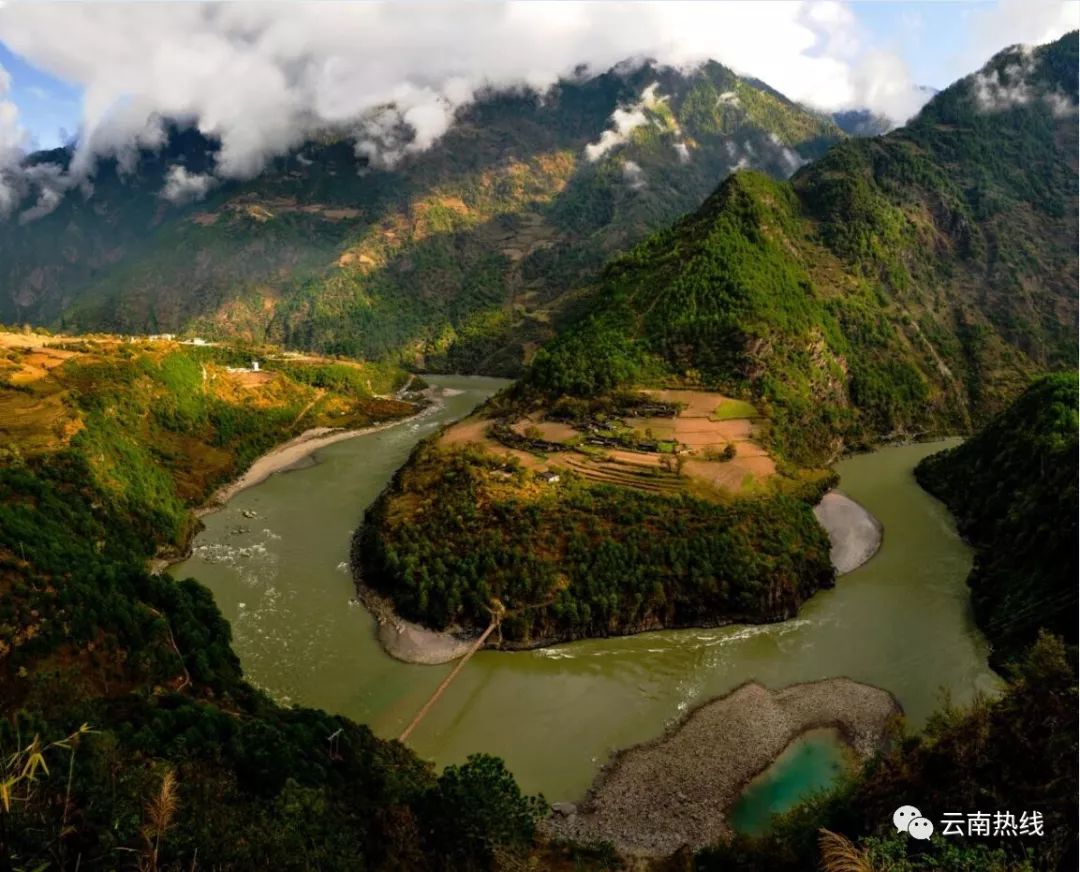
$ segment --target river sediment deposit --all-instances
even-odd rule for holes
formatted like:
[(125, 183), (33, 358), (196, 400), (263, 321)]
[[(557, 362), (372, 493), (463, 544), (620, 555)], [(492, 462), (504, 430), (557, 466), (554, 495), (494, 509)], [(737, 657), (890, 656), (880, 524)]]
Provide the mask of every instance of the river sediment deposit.
[(773, 690), (751, 681), (723, 697), (701, 705), (658, 738), (619, 752), (602, 771), (579, 807), (561, 803), (544, 825), (550, 834), (587, 843), (608, 842), (626, 853), (648, 856), (667, 856), (685, 845), (696, 850), (731, 833), (725, 817), (744, 787), (801, 735), (819, 728), (835, 728), (860, 759), (868, 758), (883, 745), (901, 709), (894, 697), (884, 690), (840, 677)]
[(828, 533), (831, 545), (830, 559), (839, 575), (844, 575), (856, 569), (874, 556), (880, 548), (882, 539), (882, 524), (858, 502), (836, 490), (826, 493), (814, 510), (815, 516)]

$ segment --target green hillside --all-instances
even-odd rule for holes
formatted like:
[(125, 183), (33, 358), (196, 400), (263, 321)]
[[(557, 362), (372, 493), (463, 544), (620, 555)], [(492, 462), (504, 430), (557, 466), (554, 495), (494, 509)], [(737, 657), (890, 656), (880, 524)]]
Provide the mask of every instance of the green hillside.
[(480, 449), (446, 450), (429, 443), (418, 448), (409, 465), (367, 514), (353, 549), (354, 564), (366, 584), (388, 594), (400, 614), (438, 629), (456, 626), (480, 631), (491, 621), (491, 608), (502, 608), (500, 645), (524, 648), (585, 637), (616, 635), (663, 628), (781, 620), (793, 617), (804, 600), (834, 583), (828, 539), (809, 509), (826, 484), (808, 488), (802, 499), (787, 493), (766, 493), (754, 499), (725, 501), (677, 492), (661, 493), (598, 483), (564, 472), (556, 484), (544, 484), (550, 477)]
[[(1014, 48), (938, 95), (911, 124), (882, 138), (844, 142), (785, 182), (749, 170), (730, 175), (700, 209), (607, 264), (585, 314), (542, 348), (518, 385), (419, 450), (365, 518), (354, 567), (407, 615), (433, 627), (485, 627), (493, 599), (512, 611), (510, 641), (576, 637), (735, 619), (767, 620), (794, 610), (826, 581), (827, 567), (797, 555), (825, 557), (814, 541), (809, 507), (829, 478), (826, 468), (842, 450), (892, 439), (967, 431), (996, 412), (1043, 370), (1076, 366), (1076, 33), (1029, 53)], [(1029, 97), (1013, 106), (987, 106), (982, 83), (1022, 76)], [(742, 540), (763, 551), (760, 563), (730, 545)]]
[[(99, 168), (90, 198), (72, 190), (53, 213), (35, 221), (0, 224), (0, 320), (83, 330), (104, 329), (127, 332), (187, 332), (211, 338), (239, 337), (332, 353), (399, 360), (431, 370), (518, 374), (524, 361), (576, 307), (582, 290), (608, 258), (697, 206), (734, 167), (750, 166), (783, 178), (845, 136), (835, 124), (786, 100), (766, 86), (742, 80), (719, 64), (710, 63), (688, 74), (651, 66), (562, 82), (549, 95), (490, 93), (462, 112), (451, 130), (428, 151), (407, 155), (390, 169), (357, 155), (350, 140), (328, 136), (280, 159), (252, 182), (226, 184), (199, 203), (176, 206), (157, 196), (171, 166), (204, 172), (216, 145), (189, 131), (176, 131), (163, 152), (145, 155), (125, 176), (109, 161)], [(601, 147), (617, 110), (639, 122), (610, 148)], [(69, 154), (56, 152), (34, 155), (34, 162), (66, 164)]]
[[(639, 245), (606, 268), (589, 315), (540, 352), (525, 383), (545, 395), (591, 395), (631, 384), (685, 384), (720, 389), (757, 401), (773, 418), (772, 446), (800, 464), (826, 461), (844, 445), (881, 437), (967, 429), (1000, 409), (1037, 371), (1076, 364), (1076, 77), (1077, 37), (1073, 33), (1028, 55), (1017, 48), (1001, 53), (985, 69), (938, 94), (910, 124), (882, 138), (846, 141), (784, 183), (750, 172), (734, 174), (697, 212)], [(1035, 97), (1013, 105), (985, 107), (980, 82), (997, 75), (1020, 77)]]
[(1053, 632), (1073, 644), (1077, 643), (1078, 565), (1077, 561), (1078, 401), (1078, 383), (1076, 373), (1048, 376), (1031, 386), (1007, 409), (963, 445), (923, 460), (915, 472), (921, 484), (947, 504), (961, 531), (979, 550), (969, 581), (976, 618), (993, 645), (993, 660), (1000, 665), (1015, 658), (1032, 642), (1041, 628)]
[[(149, 557), (184, 546), (196, 522), (191, 510), (268, 448), (311, 426), (360, 426), (413, 413), (413, 404), (372, 395), (401, 386), (405, 374), (386, 367), (281, 356), (274, 348), (181, 346), (172, 342), (128, 342), (109, 336), (62, 338), (0, 332), (0, 827), (0, 869), (190, 869), (194, 862), (218, 869), (484, 869), (495, 850), (512, 857), (530, 849), (538, 803), (524, 798), (499, 761), (480, 755), (439, 775), (400, 744), (376, 739), (367, 728), (322, 711), (278, 706), (243, 680), (228, 626), (203, 586), (146, 571)], [(257, 373), (246, 369), (254, 350), (265, 364)]]

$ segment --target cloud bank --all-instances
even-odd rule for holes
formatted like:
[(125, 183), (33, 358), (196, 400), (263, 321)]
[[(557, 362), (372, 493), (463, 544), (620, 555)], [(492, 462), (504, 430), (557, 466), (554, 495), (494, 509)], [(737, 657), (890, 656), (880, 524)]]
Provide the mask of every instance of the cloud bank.
[(165, 185), (161, 193), (162, 198), (176, 204), (182, 204), (203, 199), (206, 195), (217, 183), (217, 179), (211, 175), (191, 173), (183, 166), (173, 166), (167, 172)]
[(21, 195), (16, 177), (19, 163), (26, 140), (26, 136), (19, 122), (18, 109), (7, 97), (10, 87), (10, 76), (2, 65), (0, 65), (0, 217), (12, 210)]
[[(686, 67), (713, 57), (741, 73), (758, 77), (792, 98), (821, 109), (867, 108), (901, 122), (916, 111), (923, 100), (898, 55), (868, 48), (851, 9), (838, 2), (667, 2), (337, 3), (248, 4), (244, 3), (0, 4), (0, 33), (5, 44), (37, 67), (83, 89), (82, 126), (70, 172), (73, 180), (90, 176), (99, 157), (115, 157), (123, 171), (142, 149), (163, 144), (165, 118), (191, 124), (221, 142), (214, 177), (241, 179), (257, 175), (272, 158), (298, 145), (313, 132), (333, 127), (352, 133), (358, 151), (385, 165), (427, 147), (447, 131), (457, 110), (484, 88), (527, 87), (542, 91), (579, 69), (599, 73), (629, 58), (651, 57), (664, 64)], [(163, 196), (180, 200), (204, 194), (214, 182), (195, 178), (173, 173)], [(18, 133), (13, 107), (4, 102), (5, 82), (0, 76), (0, 159)], [(639, 121), (632, 115), (614, 118), (604, 151)]]

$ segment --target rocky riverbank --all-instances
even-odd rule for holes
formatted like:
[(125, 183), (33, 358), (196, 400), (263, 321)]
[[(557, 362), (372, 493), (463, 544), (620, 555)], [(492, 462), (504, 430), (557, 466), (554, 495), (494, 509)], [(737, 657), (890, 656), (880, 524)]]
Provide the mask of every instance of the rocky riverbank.
[(882, 525), (868, 510), (839, 491), (829, 491), (814, 509), (814, 513), (819, 523), (827, 532), (831, 543), (830, 559), (839, 575), (853, 571), (874, 556), (881, 546), (883, 532)]
[(435, 631), (404, 619), (396, 613), (390, 600), (357, 581), (357, 599), (377, 621), (377, 636), (382, 647), (390, 656), (407, 663), (426, 665), (436, 665), (446, 663), (464, 656), (472, 644), (471, 640), (446, 632)]
[(657, 739), (619, 752), (597, 777), (580, 806), (558, 803), (544, 827), (554, 836), (588, 842), (608, 841), (625, 854), (641, 856), (667, 856), (685, 845), (695, 850), (730, 835), (725, 816), (746, 785), (766, 768), (799, 736), (814, 728), (834, 727), (860, 758), (867, 758), (887, 741), (890, 725), (902, 712), (897, 700), (887, 691), (842, 677), (770, 690), (755, 682), (747, 683), (723, 697), (705, 703)]

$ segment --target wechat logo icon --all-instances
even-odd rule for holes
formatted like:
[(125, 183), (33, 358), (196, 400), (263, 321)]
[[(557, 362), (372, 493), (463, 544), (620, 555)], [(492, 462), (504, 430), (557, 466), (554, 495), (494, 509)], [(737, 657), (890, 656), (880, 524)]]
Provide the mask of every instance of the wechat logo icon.
[(921, 812), (915, 807), (910, 805), (905, 805), (898, 808), (893, 815), (893, 823), (896, 828), (897, 832), (906, 832), (911, 837), (918, 840), (928, 840), (934, 832), (933, 822), (922, 816)]

